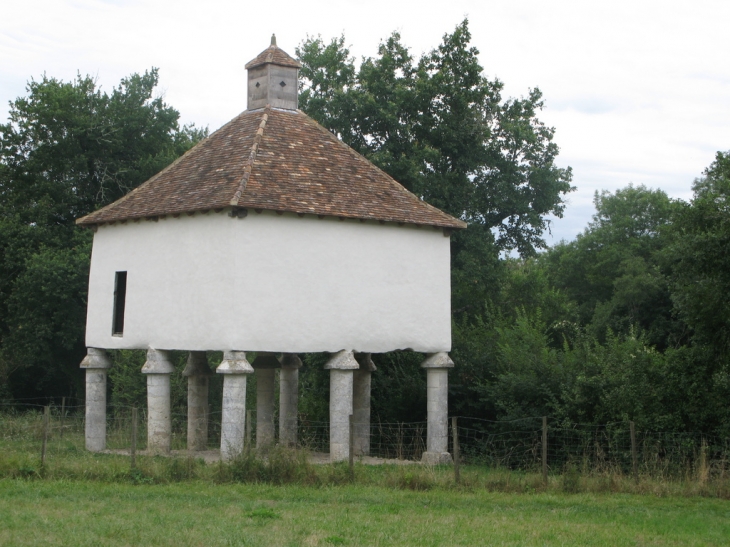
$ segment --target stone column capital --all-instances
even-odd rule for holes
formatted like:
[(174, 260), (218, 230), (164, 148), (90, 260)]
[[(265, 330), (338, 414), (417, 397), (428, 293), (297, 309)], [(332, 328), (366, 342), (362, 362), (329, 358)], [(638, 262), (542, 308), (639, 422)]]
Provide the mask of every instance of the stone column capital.
[(427, 354), (427, 358), (422, 362), (421, 367), (426, 369), (433, 368), (453, 368), (454, 364), (447, 352), (440, 352), (436, 353)]
[(223, 374), (249, 374), (254, 372), (251, 364), (247, 361), (245, 351), (225, 351), (223, 360), (216, 369), (216, 373)]
[(356, 370), (360, 368), (359, 364), (355, 359), (352, 351), (342, 350), (333, 355), (324, 366), (324, 370)]
[(257, 355), (252, 364), (253, 369), (274, 369), (281, 368), (281, 364), (274, 354), (269, 352), (258, 352)]
[(141, 370), (142, 374), (170, 374), (174, 372), (175, 368), (169, 357), (169, 352), (165, 350), (159, 350), (151, 348), (147, 350), (147, 359)]
[(371, 353), (356, 353), (354, 356), (359, 365), (359, 369), (363, 371), (373, 372), (377, 370), (376, 366), (372, 360)]
[(281, 368), (286, 369), (294, 370), (298, 369), (302, 367), (302, 362), (298, 355), (294, 353), (283, 353), (280, 360)]
[(187, 377), (194, 376), (209, 376), (213, 374), (208, 364), (206, 352), (202, 351), (191, 351), (188, 357), (185, 369), (183, 370), (182, 375)]
[(81, 362), (80, 364), (80, 368), (89, 369), (110, 369), (113, 363), (107, 353), (104, 349), (95, 348), (91, 348), (87, 348), (87, 354)]

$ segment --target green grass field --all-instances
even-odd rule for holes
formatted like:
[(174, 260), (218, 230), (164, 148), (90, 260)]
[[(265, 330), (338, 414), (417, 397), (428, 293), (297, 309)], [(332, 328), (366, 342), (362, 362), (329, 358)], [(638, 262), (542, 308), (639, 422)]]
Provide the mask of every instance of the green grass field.
[(0, 479), (0, 546), (93, 546), (104, 545), (207, 546), (394, 545), (398, 546), (485, 545), (728, 545), (730, 541), (730, 502), (719, 499), (660, 497), (621, 494), (566, 494), (550, 493), (512, 494), (479, 490), (464, 491), (436, 488), (426, 491), (413, 491), (374, 486), (348, 485), (317, 487), (293, 485), (235, 484), (219, 485), (196, 481), (162, 485), (113, 484), (78, 481), (35, 481)]
[(274, 448), (264, 460), (249, 451), (233, 462), (208, 464), (197, 458), (138, 456), (134, 471), (129, 456), (114, 454), (93, 454), (83, 449), (83, 434), (78, 428), (48, 439), (44, 466), (40, 465), (41, 430), (32, 416), (4, 417), (0, 431), (0, 546), (259, 546), (400, 545), (404, 546), (509, 545), (730, 545), (730, 482), (725, 465), (688, 465), (683, 472), (669, 475), (642, 473), (637, 483), (620, 469), (589, 469), (576, 465), (551, 471), (547, 484), (539, 472), (463, 466), (461, 483), (456, 485), (452, 466), (430, 467), (416, 464), (371, 466), (357, 463), (352, 476), (346, 464), (312, 465), (307, 452)]

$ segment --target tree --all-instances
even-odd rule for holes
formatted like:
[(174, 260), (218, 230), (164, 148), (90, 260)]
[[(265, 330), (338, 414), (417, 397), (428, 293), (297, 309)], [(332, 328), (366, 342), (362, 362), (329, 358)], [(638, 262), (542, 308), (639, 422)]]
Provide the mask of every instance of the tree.
[(320, 36), (316, 38), (309, 37), (295, 50), (303, 64), (300, 70), (299, 97), (299, 105), (313, 117), (321, 122), (326, 119), (325, 126), (351, 146), (355, 135), (349, 122), (353, 119), (348, 111), (352, 102), (348, 94), (354, 85), (356, 72), (353, 58), (350, 57), (349, 50), (345, 45), (344, 35), (325, 45)]
[[(526, 98), (503, 100), (500, 93), (503, 86), (500, 81), (487, 79), (478, 60), (478, 50), (470, 45), (469, 21), (465, 20), (450, 34), (446, 34), (441, 45), (415, 61), (397, 32), (380, 45), (377, 57), (364, 59), (357, 71), (341, 36), (325, 45), (320, 38), (307, 38), (296, 51), (302, 63), (300, 107), (415, 193), (432, 204), (473, 225), (486, 227), (477, 237), (493, 237), (495, 251), (514, 249), (527, 256), (544, 245), (542, 235), (548, 224), (546, 214), (561, 216), (564, 208), (563, 196), (571, 190), (571, 168), (559, 168), (554, 163), (559, 149), (552, 141), (554, 131), (543, 124), (535, 115), (543, 106), (540, 90), (531, 90)], [(467, 246), (465, 235), (454, 239), (456, 255)]]
[(167, 165), (207, 133), (191, 127), (178, 128), (179, 113), (152, 94), (158, 82), (157, 68), (142, 75), (135, 74), (125, 79), (109, 94), (101, 91), (91, 77), (78, 77), (74, 82), (64, 82), (44, 76), (40, 81), (30, 80), (27, 89), (29, 95), (11, 103), (9, 123), (0, 126), (0, 155), (8, 173), (2, 182), (3, 209), (19, 215), (21, 220), (39, 225), (72, 225), (75, 219), (119, 198)]
[(605, 191), (594, 196), (596, 211), (590, 224), (573, 242), (559, 244), (540, 258), (549, 273), (550, 281), (577, 304), (579, 323), (589, 326), (601, 340), (605, 340), (607, 329), (627, 336), (634, 326), (647, 333), (648, 343), (661, 349), (678, 342), (684, 327), (673, 318), (669, 287), (660, 254), (671, 237), (667, 231), (680, 205), (661, 191), (630, 185), (613, 193)]
[(0, 126), (0, 266), (0, 385), (14, 393), (70, 394), (78, 377), (78, 364), (84, 353), (85, 305), (91, 239), (90, 234), (74, 227), (74, 220), (118, 198), (163, 168), (208, 133), (193, 127), (178, 127), (179, 112), (152, 95), (158, 81), (158, 71), (154, 69), (141, 75), (135, 74), (125, 79), (109, 93), (103, 92), (92, 78), (79, 76), (73, 82), (63, 82), (44, 75), (39, 81), (31, 80), (27, 87), (28, 95), (11, 102), (9, 122)]
[(674, 242), (667, 250), (666, 257), (671, 267), (672, 298), (679, 316), (693, 329), (695, 342), (710, 347), (719, 359), (726, 360), (730, 355), (730, 302), (727, 296), (730, 292), (730, 259), (727, 252), (730, 247), (730, 153), (717, 152), (715, 161), (704, 171), (704, 176), (696, 180), (693, 186), (694, 196), (691, 203), (683, 207), (677, 216), (673, 228)]

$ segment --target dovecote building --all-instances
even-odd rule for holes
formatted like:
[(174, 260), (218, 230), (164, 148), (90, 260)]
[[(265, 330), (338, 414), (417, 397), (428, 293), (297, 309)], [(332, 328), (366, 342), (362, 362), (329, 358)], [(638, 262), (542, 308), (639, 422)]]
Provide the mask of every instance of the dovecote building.
[[(86, 369), (86, 441), (89, 451), (105, 449), (106, 375), (111, 363), (105, 349), (147, 349), (147, 360), (142, 370), (148, 381), (148, 450), (162, 453), (170, 450), (170, 349), (191, 352), (184, 374), (188, 377), (188, 448), (203, 449), (207, 440), (208, 367), (205, 351), (222, 350), (225, 357), (216, 372), (224, 375), (221, 455), (225, 459), (240, 453), (244, 446), (246, 377), (257, 374), (257, 448), (275, 443), (274, 404), (275, 369), (281, 369), (278, 438), (281, 443), (296, 445), (299, 352), (330, 352), (330, 453), (333, 461), (348, 457), (350, 413), (353, 417), (355, 453), (369, 452), (370, 377), (375, 368), (369, 354), (404, 349), (426, 353), (428, 424), (426, 462), (447, 461), (447, 371), (453, 364), (448, 356), (451, 344), (449, 235), (467, 225), (424, 202), (296, 108), (299, 63), (279, 48), (272, 37), (272, 45), (245, 66), (248, 71), (248, 109), (202, 141), (168, 167), (119, 200), (76, 221), (95, 231), (91, 261), (86, 334), (88, 353), (81, 366)], [(253, 363), (247, 362), (246, 351), (257, 353)]]

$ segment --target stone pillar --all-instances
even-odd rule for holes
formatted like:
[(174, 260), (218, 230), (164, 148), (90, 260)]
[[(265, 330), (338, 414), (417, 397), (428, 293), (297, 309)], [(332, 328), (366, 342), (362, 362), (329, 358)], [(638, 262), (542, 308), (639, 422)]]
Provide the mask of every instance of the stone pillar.
[(330, 460), (333, 462), (347, 460), (349, 456), (349, 417), (353, 411), (353, 371), (358, 369), (359, 365), (355, 359), (352, 351), (343, 350), (333, 355), (324, 368), (330, 370)]
[(194, 351), (189, 353), (186, 367), (182, 374), (188, 378), (188, 412), (187, 435), (187, 447), (189, 451), (202, 451), (207, 448), (208, 432), (208, 412), (209, 378), (212, 373), (207, 362), (206, 351)]
[(299, 369), (302, 365), (300, 358), (295, 354), (284, 354), (281, 359), (280, 386), (279, 425), (279, 441), (281, 445), (288, 447), (296, 447), (298, 439), (298, 423), (297, 419), (298, 415), (298, 385)]
[(223, 360), (216, 370), (217, 373), (224, 374), (221, 428), (221, 459), (230, 460), (241, 454), (244, 448), (246, 409), (246, 393), (247, 375), (253, 373), (253, 369), (246, 359), (245, 351), (225, 351)]
[(86, 449), (93, 452), (103, 451), (106, 447), (106, 407), (107, 373), (112, 363), (105, 350), (96, 348), (87, 348), (87, 354), (80, 364), (81, 368), (86, 369), (85, 431), (85, 439)]
[(451, 456), (448, 451), (448, 369), (453, 367), (454, 363), (446, 352), (429, 354), (421, 367), (426, 369), (427, 375), (427, 450), (422, 457), (423, 462), (429, 464), (438, 464), (451, 463)]
[(358, 456), (368, 456), (370, 453), (370, 415), (371, 393), (371, 375), (373, 371), (377, 370), (370, 353), (356, 354), (355, 358), (359, 365), (358, 369), (353, 372), (353, 398), (354, 454)]
[(280, 367), (280, 363), (272, 353), (260, 352), (252, 364), (256, 377), (257, 396), (256, 403), (256, 449), (266, 451), (274, 444), (275, 438), (274, 414), (275, 408), (275, 377), (276, 369)]
[(170, 452), (171, 432), (170, 375), (175, 371), (174, 366), (170, 360), (168, 351), (163, 350), (147, 349), (147, 359), (142, 369), (142, 373), (147, 375), (148, 433), (147, 452), (155, 454), (165, 454)]

